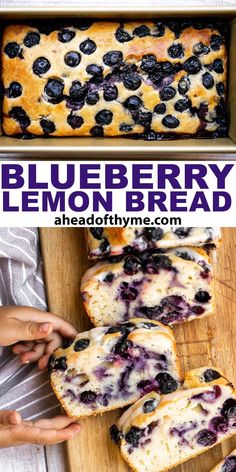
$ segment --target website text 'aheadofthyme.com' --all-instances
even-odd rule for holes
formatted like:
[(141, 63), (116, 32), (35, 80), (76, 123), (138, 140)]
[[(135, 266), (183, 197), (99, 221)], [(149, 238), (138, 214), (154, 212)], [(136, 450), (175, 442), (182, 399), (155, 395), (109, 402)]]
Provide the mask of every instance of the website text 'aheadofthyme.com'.
[(219, 226), (236, 226), (236, 196), (235, 192), (236, 166), (231, 162), (173, 162), (150, 162), (146, 163), (134, 161), (124, 163), (110, 162), (63, 162), (57, 163), (48, 161), (42, 162), (27, 161), (19, 163), (5, 161), (0, 164), (0, 220), (0, 226), (4, 226), (4, 221), (7, 217), (8, 225), (23, 226), (30, 224), (34, 226), (117, 226), (121, 227), (134, 226)]

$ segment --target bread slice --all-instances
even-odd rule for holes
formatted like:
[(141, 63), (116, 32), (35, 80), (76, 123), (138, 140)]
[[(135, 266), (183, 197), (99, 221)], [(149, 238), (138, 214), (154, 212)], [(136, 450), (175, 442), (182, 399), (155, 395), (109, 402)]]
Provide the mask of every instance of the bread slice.
[(82, 279), (81, 290), (85, 308), (92, 322), (97, 326), (114, 325), (134, 317), (145, 317), (162, 322), (167, 325), (172, 325), (208, 315), (214, 310), (214, 299), (212, 287), (212, 269), (209, 255), (201, 248), (187, 248), (183, 247), (161, 253), (157, 250), (152, 253), (148, 252), (139, 254), (139, 257), (130, 255), (117, 262), (106, 261), (98, 263), (87, 271)]
[(230, 453), (227, 457), (214, 468), (211, 472), (236, 472), (236, 449)]
[(87, 332), (81, 333), (77, 336), (71, 345), (57, 349), (50, 359), (49, 366), (52, 388), (69, 417), (76, 418), (98, 414), (134, 403), (142, 395), (153, 390), (167, 393), (179, 389), (180, 379), (180, 370), (176, 352), (175, 340), (170, 329), (157, 322), (138, 318), (122, 324), (116, 327), (109, 327), (94, 328)]
[(124, 228), (120, 227), (112, 227), (86, 228), (86, 235), (88, 250), (90, 259), (105, 258), (122, 254), (127, 254), (133, 252), (142, 252), (149, 249), (166, 249), (181, 246), (201, 246), (205, 244), (212, 244), (218, 246), (221, 237), (219, 228), (171, 227), (128, 227)]
[(123, 457), (134, 472), (164, 472), (198, 455), (236, 433), (236, 392), (233, 386), (218, 370), (207, 367), (191, 371), (186, 375), (185, 382), (182, 389), (168, 395), (159, 396), (157, 392), (152, 392), (140, 399), (123, 414), (117, 424), (112, 426), (110, 431), (112, 438), (119, 446)]

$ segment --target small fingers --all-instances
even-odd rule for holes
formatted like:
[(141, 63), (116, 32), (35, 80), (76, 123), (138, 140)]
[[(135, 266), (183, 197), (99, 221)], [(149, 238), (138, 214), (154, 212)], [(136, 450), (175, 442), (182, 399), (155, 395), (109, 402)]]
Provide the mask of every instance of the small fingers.
[(38, 367), (41, 371), (42, 370), (46, 369), (49, 361), (50, 355), (51, 354), (46, 354), (40, 358), (38, 362)]
[(67, 427), (59, 430), (55, 429), (45, 429), (33, 426), (26, 426), (23, 428), (16, 428), (12, 433), (13, 437), (13, 441), (17, 442), (18, 444), (31, 443), (29, 444), (52, 445), (57, 444), (65, 441), (70, 439), (77, 434), (80, 430), (80, 426), (77, 424), (72, 424)]
[(72, 424), (74, 424), (78, 425), (78, 423), (76, 423), (75, 419), (69, 418), (68, 416), (64, 415), (59, 415), (55, 417), (48, 419), (41, 419), (35, 422), (34, 425), (41, 428), (46, 429), (54, 429), (58, 430), (63, 429), (67, 427)]
[(0, 425), (5, 426), (18, 425), (20, 424), (22, 420), (21, 415), (17, 412), (13, 410), (3, 410), (5, 411), (0, 411)]
[(23, 364), (31, 362), (37, 362), (43, 355), (45, 351), (46, 345), (45, 343), (38, 343), (37, 345), (36, 343), (32, 351), (26, 352), (22, 354), (20, 354), (20, 357), (21, 361)]
[(24, 343), (19, 343), (14, 345), (12, 349), (13, 353), (18, 355), (19, 354), (30, 351), (32, 350), (35, 344), (34, 342), (26, 342)]

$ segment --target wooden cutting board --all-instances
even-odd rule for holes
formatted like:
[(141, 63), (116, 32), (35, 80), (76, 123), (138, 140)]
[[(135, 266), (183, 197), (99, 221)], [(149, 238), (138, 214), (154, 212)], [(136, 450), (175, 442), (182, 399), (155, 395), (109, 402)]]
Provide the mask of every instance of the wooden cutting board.
[[(218, 251), (215, 273), (216, 313), (211, 317), (190, 322), (174, 328), (181, 363), (184, 370), (206, 365), (215, 365), (222, 369), (231, 381), (236, 385), (236, 229), (227, 228), (223, 230), (223, 243)], [(41, 228), (41, 243), (44, 262), (49, 309), (75, 325), (80, 332), (91, 326), (83, 308), (80, 292), (80, 283), (82, 275), (91, 263), (88, 263), (83, 229), (71, 228)], [(67, 449), (68, 465), (70, 472), (127, 472), (129, 469), (120, 457), (118, 449), (110, 440), (108, 432), (109, 427), (120, 415), (120, 410), (99, 417), (86, 419), (81, 421), (82, 431), (77, 437), (67, 443)], [(172, 472), (208, 472), (227, 454), (236, 446), (236, 437), (179, 467), (175, 468)]]

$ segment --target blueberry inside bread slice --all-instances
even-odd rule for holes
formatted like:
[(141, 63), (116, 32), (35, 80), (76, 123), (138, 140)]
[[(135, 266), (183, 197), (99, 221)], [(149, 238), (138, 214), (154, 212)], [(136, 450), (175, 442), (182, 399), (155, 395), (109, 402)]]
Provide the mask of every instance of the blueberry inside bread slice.
[(164, 472), (198, 455), (236, 433), (236, 392), (232, 385), (218, 370), (211, 368), (201, 368), (188, 372), (182, 389), (168, 395), (160, 395), (155, 392), (151, 392), (139, 400), (122, 415), (117, 425), (113, 425), (110, 431), (112, 439), (119, 445), (122, 456), (134, 472)]
[(140, 396), (152, 391), (167, 393), (173, 392), (179, 388), (180, 378), (179, 364), (177, 359), (175, 341), (172, 333), (169, 328), (158, 323), (145, 319), (134, 319), (114, 327), (108, 327), (94, 328), (87, 332), (80, 333), (70, 345), (57, 349), (50, 359), (49, 368), (52, 387), (68, 416), (76, 418), (83, 416), (94, 415), (125, 406), (135, 402)]
[(214, 468), (211, 472), (236, 472), (236, 449), (230, 453), (223, 461)]
[(208, 315), (213, 311), (212, 272), (209, 255), (201, 248), (187, 248), (183, 247), (161, 253), (157, 250), (153, 252), (141, 253), (137, 256), (129, 255), (116, 262), (108, 261), (101, 262), (89, 269), (84, 275), (81, 286), (81, 290), (85, 308), (93, 323), (97, 326), (116, 324), (134, 317), (143, 317), (158, 321), (167, 325), (172, 325)]
[(218, 245), (220, 241), (220, 228), (216, 228), (172, 227), (133, 227), (119, 228), (111, 227), (105, 228), (101, 227), (87, 228), (86, 235), (88, 250), (90, 259), (103, 259), (109, 256), (114, 256), (122, 254), (128, 254), (136, 252), (141, 252), (152, 249), (165, 249), (182, 246), (201, 246), (205, 244)]

